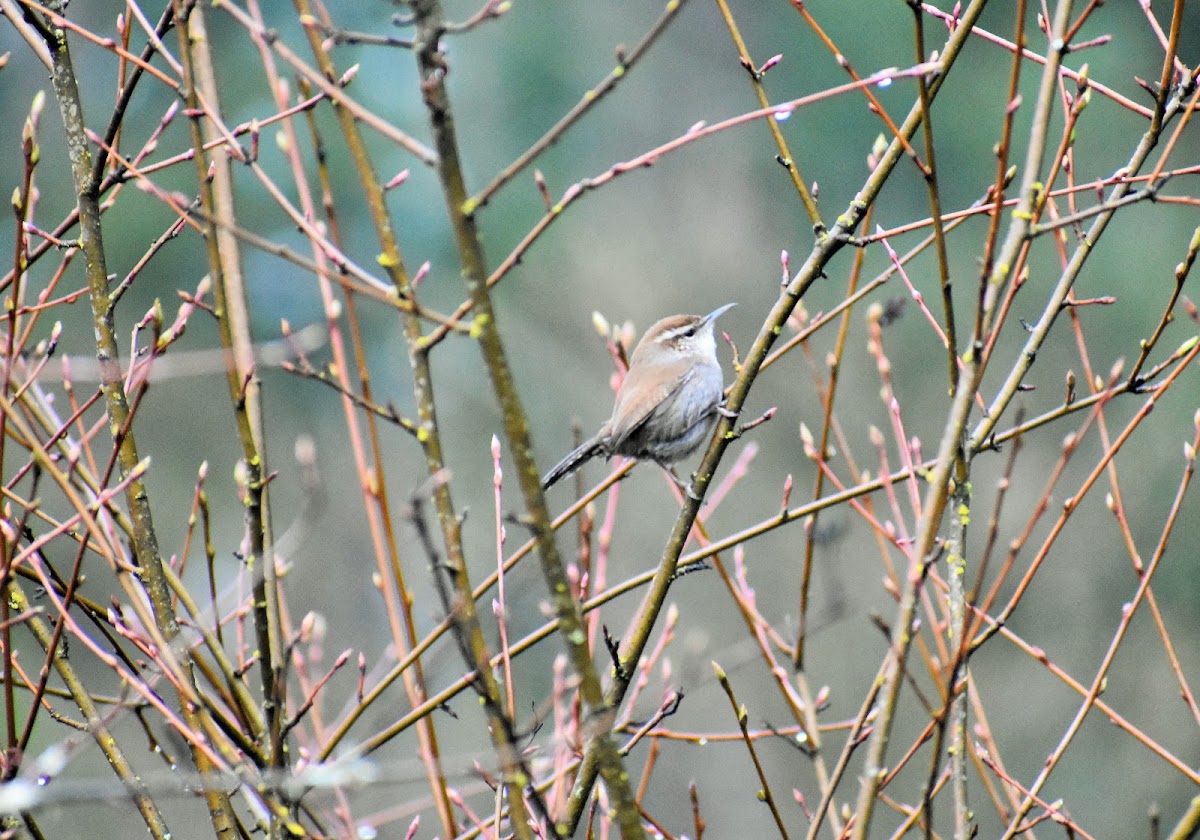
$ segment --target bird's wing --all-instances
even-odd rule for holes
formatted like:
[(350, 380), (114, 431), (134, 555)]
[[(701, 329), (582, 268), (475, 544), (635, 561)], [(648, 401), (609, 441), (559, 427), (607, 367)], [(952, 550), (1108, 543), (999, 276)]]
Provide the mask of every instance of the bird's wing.
[(629, 372), (618, 394), (610, 429), (609, 449), (612, 453), (618, 451), (622, 443), (641, 428), (660, 407), (669, 402), (674, 395), (681, 390), (696, 372), (693, 366), (682, 366), (678, 376), (664, 379), (654, 388), (645, 388), (641, 382), (646, 376), (661, 377), (661, 370), (636, 367)]

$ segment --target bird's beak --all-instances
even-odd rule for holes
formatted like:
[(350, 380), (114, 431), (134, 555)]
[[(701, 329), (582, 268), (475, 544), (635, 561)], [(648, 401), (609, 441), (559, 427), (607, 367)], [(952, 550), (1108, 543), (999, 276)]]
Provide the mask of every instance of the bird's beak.
[(736, 305), (736, 303), (729, 303), (718, 308), (707, 315), (702, 319), (704, 323), (711, 323), (717, 319), (721, 315)]

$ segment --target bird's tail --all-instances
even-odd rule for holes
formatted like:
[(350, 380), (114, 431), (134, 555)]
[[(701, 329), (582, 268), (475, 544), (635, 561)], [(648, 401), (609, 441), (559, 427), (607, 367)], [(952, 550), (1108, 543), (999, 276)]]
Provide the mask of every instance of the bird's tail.
[(542, 480), (542, 487), (544, 491), (562, 478), (574, 472), (585, 462), (596, 455), (605, 453), (601, 437), (598, 435), (587, 440), (571, 452), (549, 471)]

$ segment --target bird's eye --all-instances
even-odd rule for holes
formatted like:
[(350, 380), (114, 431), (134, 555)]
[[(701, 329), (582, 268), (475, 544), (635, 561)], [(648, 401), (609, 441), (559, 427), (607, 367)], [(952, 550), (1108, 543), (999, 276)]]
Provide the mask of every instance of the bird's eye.
[(690, 327), (684, 331), (683, 335), (686, 337), (693, 337), (695, 334), (695, 327)]

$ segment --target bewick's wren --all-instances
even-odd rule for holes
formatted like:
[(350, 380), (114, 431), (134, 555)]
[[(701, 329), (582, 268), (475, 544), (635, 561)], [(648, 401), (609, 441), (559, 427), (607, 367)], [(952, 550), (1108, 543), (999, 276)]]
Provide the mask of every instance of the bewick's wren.
[(730, 303), (704, 316), (678, 315), (664, 318), (650, 327), (636, 346), (625, 377), (617, 393), (612, 416), (597, 433), (565, 457), (542, 479), (543, 490), (580, 467), (589, 459), (601, 454), (607, 459), (616, 454), (658, 462), (664, 469), (693, 453), (710, 435), (722, 407), (723, 379), (713, 335), (713, 321), (736, 304)]

